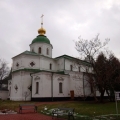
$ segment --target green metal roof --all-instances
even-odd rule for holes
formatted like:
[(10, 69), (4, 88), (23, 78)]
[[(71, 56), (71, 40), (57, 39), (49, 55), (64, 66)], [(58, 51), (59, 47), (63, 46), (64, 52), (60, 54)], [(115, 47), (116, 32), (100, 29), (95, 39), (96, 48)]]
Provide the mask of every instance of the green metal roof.
[(40, 55), (34, 52), (29, 51), (25, 51), (21, 54), (33, 55), (39, 56)]
[(39, 72), (41, 70), (37, 69), (23, 68), (25, 69), (22, 69), (16, 70), (11, 73), (13, 73), (21, 71), (32, 72)]
[(55, 58), (53, 59), (56, 59), (63, 58), (71, 60), (75, 60), (76, 62), (80, 62), (85, 65), (90, 66), (92, 65), (88, 62), (84, 60), (81, 60), (77, 58), (71, 56), (65, 55), (63, 55)]
[(33, 72), (32, 74), (40, 72), (47, 72), (59, 74), (65, 75), (69, 75), (67, 74), (63, 71), (52, 71), (44, 70), (36, 69), (24, 68), (25, 69), (21, 69), (13, 71), (12, 73), (19, 72), (20, 71)]
[(50, 59), (54, 59), (53, 58), (43, 55), (41, 55), (37, 53), (29, 51), (27, 51), (27, 50), (23, 52), (13, 57), (13, 58), (18, 56), (22, 54), (35, 56), (40, 56), (45, 57)]
[(34, 39), (33, 40), (31, 44), (40, 42), (41, 44), (41, 42), (44, 43), (50, 44), (50, 40), (45, 36), (43, 35), (39, 35)]

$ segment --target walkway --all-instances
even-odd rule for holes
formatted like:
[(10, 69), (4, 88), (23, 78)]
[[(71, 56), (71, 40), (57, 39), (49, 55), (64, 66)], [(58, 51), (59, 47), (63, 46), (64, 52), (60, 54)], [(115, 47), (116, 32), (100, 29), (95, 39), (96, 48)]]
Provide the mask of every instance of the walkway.
[(27, 113), (19, 114), (12, 114), (0, 115), (0, 120), (62, 120), (64, 119), (56, 118), (52, 119), (52, 117), (51, 116), (47, 116), (42, 114), (30, 112), (25, 112)]
[[(64, 120), (60, 118), (56, 118), (52, 119), (52, 117), (50, 116), (44, 115), (39, 113), (35, 113), (32, 111), (26, 111), (26, 110), (21, 114), (10, 114), (0, 115), (0, 120), (62, 120)], [(46, 103), (44, 101), (43, 103), (41, 102), (36, 104), (38, 106)], [(52, 103), (54, 102), (49, 102), (49, 104), (56, 104), (57, 102)], [(47, 103), (48, 105), (48, 102)]]

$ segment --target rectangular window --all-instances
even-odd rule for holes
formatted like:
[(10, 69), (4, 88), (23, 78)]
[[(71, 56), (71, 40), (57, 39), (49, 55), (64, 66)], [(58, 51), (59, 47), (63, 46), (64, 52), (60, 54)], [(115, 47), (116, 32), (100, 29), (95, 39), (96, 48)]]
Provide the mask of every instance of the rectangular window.
[(38, 52), (39, 53), (41, 54), (41, 47), (39, 47)]
[(52, 64), (50, 64), (50, 70), (52, 70)]
[(36, 82), (36, 94), (38, 94), (39, 90), (39, 82)]
[(61, 82), (60, 84), (59, 82), (59, 93), (63, 93), (62, 87), (63, 87)]
[(80, 73), (80, 67), (78, 67), (79, 71)]
[(49, 54), (49, 49), (47, 47), (47, 51), (46, 52), (48, 56)]
[(73, 71), (73, 67), (74, 66), (70, 65), (70, 70)]

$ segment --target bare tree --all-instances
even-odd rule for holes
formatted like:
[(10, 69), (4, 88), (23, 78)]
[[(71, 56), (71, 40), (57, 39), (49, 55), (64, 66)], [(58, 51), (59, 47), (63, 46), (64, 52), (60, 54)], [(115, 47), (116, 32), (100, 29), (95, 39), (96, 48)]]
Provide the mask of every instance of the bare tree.
[(31, 92), (29, 91), (25, 91), (23, 94), (24, 98), (25, 96), (25, 102), (28, 96), (29, 96)]
[(7, 77), (10, 71), (9, 66), (8, 68), (8, 64), (5, 60), (1, 59), (0, 60), (0, 88), (2, 84), (2, 80), (6, 77)]
[[(80, 37), (78, 38), (79, 40), (75, 42), (75, 45), (76, 49), (78, 52), (80, 56), (80, 59), (85, 60), (87, 62), (88, 62), (83, 68), (87, 75), (89, 77), (88, 82), (91, 86), (91, 88), (93, 95), (95, 99), (96, 100), (97, 100), (96, 95), (96, 79), (98, 82), (99, 77), (96, 69), (95, 62), (97, 57), (101, 52), (102, 50), (103, 52), (103, 47), (104, 49), (107, 44), (108, 44), (109, 40), (110, 39), (104, 39), (106, 40), (102, 43), (98, 37), (99, 37), (99, 33), (96, 37), (91, 40), (85, 40)], [(77, 64), (80, 65), (82, 64), (82, 62), (78, 60), (77, 59)], [(96, 78), (94, 78), (94, 73), (96, 76)]]

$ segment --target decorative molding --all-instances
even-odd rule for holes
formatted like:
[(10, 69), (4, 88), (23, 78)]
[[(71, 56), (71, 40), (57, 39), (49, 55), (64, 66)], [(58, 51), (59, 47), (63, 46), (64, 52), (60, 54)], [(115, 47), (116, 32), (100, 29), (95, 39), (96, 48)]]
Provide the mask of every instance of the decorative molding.
[(33, 61), (29, 63), (31, 67), (34, 67), (35, 66), (35, 62)]
[(59, 76), (58, 81), (64, 81), (64, 80), (61, 76), (60, 78)]
[(16, 91), (17, 92), (18, 91), (18, 87), (16, 83), (14, 87), (14, 88)]
[(40, 80), (40, 78), (41, 77), (37, 76), (33, 79), (36, 80)]

